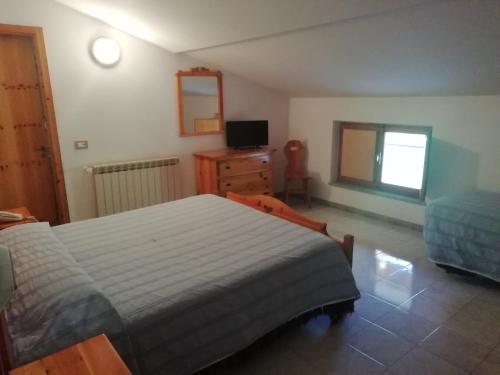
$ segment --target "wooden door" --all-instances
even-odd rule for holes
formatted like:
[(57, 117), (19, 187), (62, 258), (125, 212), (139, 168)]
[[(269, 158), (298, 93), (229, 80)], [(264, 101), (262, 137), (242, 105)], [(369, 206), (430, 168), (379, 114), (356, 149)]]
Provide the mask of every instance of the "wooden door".
[(48, 221), (53, 225), (61, 222), (58, 209), (51, 146), (49, 138), (47, 117), (45, 113), (44, 94), (44, 84), (41, 80), (34, 39), (28, 36), (0, 34), (0, 209), (24, 206), (40, 221)]

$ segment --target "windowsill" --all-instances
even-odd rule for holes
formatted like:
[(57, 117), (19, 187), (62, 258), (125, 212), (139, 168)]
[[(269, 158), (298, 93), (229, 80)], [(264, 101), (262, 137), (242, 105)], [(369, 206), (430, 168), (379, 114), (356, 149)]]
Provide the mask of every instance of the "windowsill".
[(357, 185), (350, 184), (342, 182), (335, 181), (330, 183), (330, 185), (350, 190), (353, 190), (361, 192), (375, 195), (391, 199), (403, 201), (409, 203), (425, 206), (426, 205), (425, 201), (419, 199), (401, 195), (379, 190), (375, 188), (365, 187)]

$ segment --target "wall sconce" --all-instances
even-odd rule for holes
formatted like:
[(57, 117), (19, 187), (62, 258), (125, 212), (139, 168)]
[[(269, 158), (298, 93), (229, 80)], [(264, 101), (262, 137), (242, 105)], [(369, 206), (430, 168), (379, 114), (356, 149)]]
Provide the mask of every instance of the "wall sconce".
[(103, 37), (99, 37), (92, 42), (91, 49), (91, 55), (94, 60), (99, 64), (105, 67), (110, 67), (116, 65), (119, 61), (121, 56), (121, 52), (119, 44), (115, 40)]

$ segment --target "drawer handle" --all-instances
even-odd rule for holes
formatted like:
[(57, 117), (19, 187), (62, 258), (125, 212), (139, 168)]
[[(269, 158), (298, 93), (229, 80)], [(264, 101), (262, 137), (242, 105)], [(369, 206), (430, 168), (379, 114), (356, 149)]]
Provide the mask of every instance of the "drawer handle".
[(263, 160), (262, 163), (263, 164), (267, 164), (267, 160)]
[(225, 169), (231, 169), (231, 167), (230, 166), (226, 166)]
[(263, 180), (268, 180), (268, 177), (264, 177)]
[(226, 186), (227, 187), (231, 186), (232, 184), (231, 183), (227, 183)]

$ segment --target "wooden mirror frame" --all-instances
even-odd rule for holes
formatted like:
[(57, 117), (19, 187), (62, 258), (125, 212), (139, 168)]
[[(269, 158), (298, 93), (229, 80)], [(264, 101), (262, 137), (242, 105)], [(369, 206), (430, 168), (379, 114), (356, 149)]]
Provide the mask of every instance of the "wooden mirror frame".
[[(188, 71), (179, 71), (176, 73), (177, 81), (177, 92), (178, 114), (178, 132), (180, 137), (195, 136), (213, 134), (220, 134), (224, 132), (223, 98), (222, 77), (222, 73), (219, 71), (211, 71), (210, 69), (203, 67), (195, 67)], [(182, 77), (217, 77), (217, 89), (218, 107), (220, 130), (215, 131), (197, 132), (187, 132), (184, 125), (184, 108), (182, 90)]]

